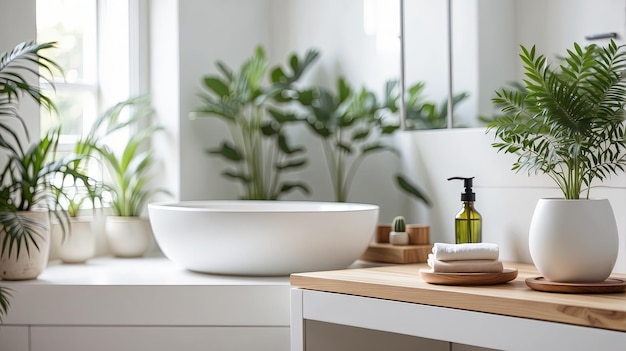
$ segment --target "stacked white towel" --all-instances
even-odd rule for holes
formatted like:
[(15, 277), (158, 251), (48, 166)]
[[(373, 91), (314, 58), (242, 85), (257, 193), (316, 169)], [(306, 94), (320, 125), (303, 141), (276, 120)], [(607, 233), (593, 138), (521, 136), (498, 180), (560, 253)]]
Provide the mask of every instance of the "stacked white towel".
[(428, 263), (434, 272), (443, 273), (501, 273), (503, 270), (503, 264), (498, 260), (499, 256), (499, 248), (497, 244), (491, 243), (448, 244), (446, 243), (435, 243), (432, 250), (432, 254), (429, 254)]

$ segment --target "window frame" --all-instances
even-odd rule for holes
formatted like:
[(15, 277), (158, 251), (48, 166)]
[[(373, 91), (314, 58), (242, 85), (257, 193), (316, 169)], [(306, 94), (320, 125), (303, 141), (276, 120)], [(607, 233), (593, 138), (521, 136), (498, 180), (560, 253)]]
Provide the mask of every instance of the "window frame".
[[(146, 94), (149, 86), (148, 43), (148, 0), (96, 0), (96, 26), (95, 30), (96, 50), (96, 75), (94, 83), (84, 82), (67, 82), (63, 80), (53, 80), (54, 88), (46, 81), (40, 82), (42, 88), (46, 89), (51, 99), (55, 99), (56, 92), (76, 92), (90, 94), (94, 102), (94, 110), (91, 116), (84, 116), (82, 132), (84, 136), (88, 132), (93, 120), (111, 106), (132, 96)], [(75, 135), (63, 135), (60, 140), (59, 151), (71, 152), (81, 136)], [(126, 134), (117, 137), (111, 144), (113, 148), (130, 135)], [(38, 121), (41, 127), (41, 115)], [(110, 62), (115, 59), (115, 63)]]

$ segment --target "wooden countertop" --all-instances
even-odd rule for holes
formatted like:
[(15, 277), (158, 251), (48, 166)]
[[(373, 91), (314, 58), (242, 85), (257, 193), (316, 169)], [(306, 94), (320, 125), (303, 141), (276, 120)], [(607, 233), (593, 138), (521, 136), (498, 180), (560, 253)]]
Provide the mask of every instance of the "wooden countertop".
[[(626, 332), (626, 293), (596, 294), (565, 294), (534, 291), (525, 284), (525, 278), (540, 276), (534, 266), (529, 264), (505, 263), (505, 267), (517, 268), (519, 272), (517, 279), (504, 284), (485, 286), (449, 286), (428, 284), (419, 277), (419, 269), (428, 268), (426, 264), (411, 264), (370, 268), (291, 274), (291, 285), (298, 288), (384, 299), (489, 313), (600, 328)], [(613, 274), (612, 277), (625, 279), (626, 274)]]

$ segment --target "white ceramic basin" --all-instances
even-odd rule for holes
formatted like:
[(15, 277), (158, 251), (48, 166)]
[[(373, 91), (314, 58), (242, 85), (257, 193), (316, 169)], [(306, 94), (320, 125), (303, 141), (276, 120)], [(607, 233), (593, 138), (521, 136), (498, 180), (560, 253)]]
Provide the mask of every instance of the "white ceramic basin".
[(241, 275), (286, 275), (297, 272), (342, 269), (348, 267), (364, 252), (374, 233), (378, 218), (379, 207), (375, 205), (326, 202), (288, 201), (242, 201), (190, 201), (153, 203), (148, 206), (151, 225), (157, 242), (164, 254), (172, 261), (190, 270), (207, 273)]

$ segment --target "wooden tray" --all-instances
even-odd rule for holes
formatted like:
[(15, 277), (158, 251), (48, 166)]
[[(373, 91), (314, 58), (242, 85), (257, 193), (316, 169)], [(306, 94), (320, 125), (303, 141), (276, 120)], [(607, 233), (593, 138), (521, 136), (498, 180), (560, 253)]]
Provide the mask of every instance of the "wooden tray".
[(432, 244), (422, 245), (394, 245), (387, 243), (371, 243), (359, 259), (366, 261), (401, 264), (416, 263), (422, 263), (427, 262), (428, 254), (432, 252)]
[(420, 277), (426, 282), (431, 284), (448, 285), (492, 285), (505, 283), (516, 278), (518, 274), (518, 270), (514, 268), (504, 268), (502, 273), (436, 273), (429, 269), (420, 269)]
[(535, 277), (533, 278), (527, 278), (525, 281), (528, 286), (532, 289), (545, 292), (568, 293), (585, 293), (589, 294), (598, 293), (617, 293), (626, 291), (626, 281), (621, 279), (613, 278), (609, 278), (603, 282), (591, 283), (569, 283), (551, 282), (542, 277)]

